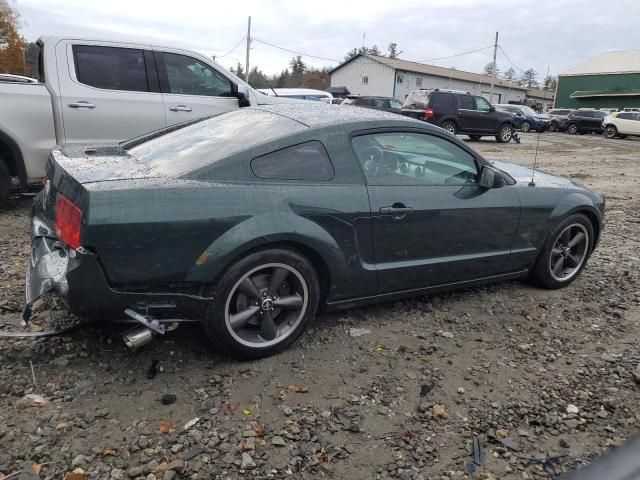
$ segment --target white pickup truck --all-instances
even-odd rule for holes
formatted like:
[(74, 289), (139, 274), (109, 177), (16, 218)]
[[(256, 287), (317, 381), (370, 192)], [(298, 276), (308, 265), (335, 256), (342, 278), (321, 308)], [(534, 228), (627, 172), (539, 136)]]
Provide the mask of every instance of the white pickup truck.
[(0, 206), (6, 201), (13, 177), (17, 177), (21, 183), (42, 178), (49, 152), (56, 144), (117, 142), (178, 123), (251, 105), (291, 102), (289, 99), (267, 96), (255, 90), (243, 81), (207, 57), (192, 51), (141, 44), (58, 37), (44, 37), (38, 40), (37, 83), (0, 82)]

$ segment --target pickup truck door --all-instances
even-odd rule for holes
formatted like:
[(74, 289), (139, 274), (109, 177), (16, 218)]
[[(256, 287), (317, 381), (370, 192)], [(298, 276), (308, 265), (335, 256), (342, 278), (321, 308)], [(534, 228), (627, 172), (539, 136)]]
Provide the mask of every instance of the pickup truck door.
[(235, 82), (210, 63), (178, 50), (158, 49), (154, 51), (166, 113), (167, 126), (189, 120), (222, 113), (240, 108), (237, 96), (237, 86)]
[(57, 109), (62, 115), (64, 138), (65, 143), (119, 142), (166, 126), (165, 111), (152, 51), (150, 46), (85, 41), (79, 42), (63, 41), (56, 48), (56, 58), (59, 81), (59, 93)]

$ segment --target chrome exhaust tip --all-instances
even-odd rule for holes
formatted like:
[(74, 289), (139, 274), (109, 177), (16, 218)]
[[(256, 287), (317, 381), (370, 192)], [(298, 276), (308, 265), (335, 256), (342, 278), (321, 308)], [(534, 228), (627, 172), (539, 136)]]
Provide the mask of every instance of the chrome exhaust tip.
[(153, 337), (153, 333), (152, 330), (146, 327), (140, 326), (126, 332), (122, 336), (123, 340), (127, 347), (134, 350), (138, 349), (150, 343)]

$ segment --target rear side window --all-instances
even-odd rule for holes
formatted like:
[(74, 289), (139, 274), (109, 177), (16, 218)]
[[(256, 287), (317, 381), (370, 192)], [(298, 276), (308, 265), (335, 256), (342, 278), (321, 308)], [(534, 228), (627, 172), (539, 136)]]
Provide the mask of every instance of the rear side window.
[(253, 159), (251, 163), (252, 172), (259, 178), (286, 180), (303, 180), (324, 181), (331, 180), (334, 176), (334, 170), (328, 155), (322, 143), (316, 141), (312, 141), (290, 147)]
[(460, 104), (459, 108), (461, 109), (468, 110), (475, 110), (474, 104), (473, 97), (468, 95), (462, 95), (458, 98), (460, 98)]
[(81, 83), (90, 86), (103, 89), (147, 92), (149, 89), (143, 50), (126, 48), (88, 45), (73, 45), (74, 60), (77, 80)]
[(453, 94), (447, 93), (435, 93), (431, 95), (430, 106), (435, 109), (453, 109), (454, 105), (454, 100), (455, 98)]
[(630, 112), (622, 112), (617, 115), (617, 118), (622, 119), (629, 120), (633, 120), (635, 114), (634, 114)]

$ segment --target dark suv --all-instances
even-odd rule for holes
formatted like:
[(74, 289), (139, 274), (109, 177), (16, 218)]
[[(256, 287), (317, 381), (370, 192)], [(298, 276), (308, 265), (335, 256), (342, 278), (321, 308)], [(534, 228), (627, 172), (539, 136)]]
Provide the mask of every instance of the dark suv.
[(607, 114), (607, 112), (595, 110), (583, 110), (579, 109), (569, 114), (563, 126), (569, 134), (598, 133), (602, 133), (603, 130), (602, 123)]
[(484, 136), (495, 136), (496, 140), (501, 143), (509, 142), (514, 134), (513, 114), (497, 111), (484, 97), (474, 96), (467, 92), (437, 89), (433, 90), (423, 89), (417, 89), (410, 93), (402, 106), (401, 114), (432, 123), (454, 134), (459, 133), (467, 134), (471, 140), (476, 140)]
[(349, 95), (340, 105), (349, 105), (386, 111), (394, 113), (399, 113), (403, 103), (393, 98), (377, 96), (363, 96)]

